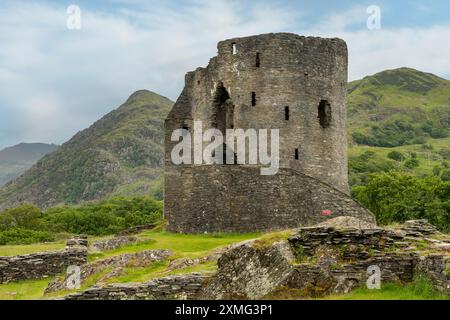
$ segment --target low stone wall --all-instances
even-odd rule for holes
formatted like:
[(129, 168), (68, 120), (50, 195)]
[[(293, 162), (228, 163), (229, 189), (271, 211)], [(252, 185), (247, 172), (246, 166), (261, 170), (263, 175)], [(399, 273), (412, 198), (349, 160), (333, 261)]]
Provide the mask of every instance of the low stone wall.
[(420, 257), (416, 264), (415, 268), (415, 272), (422, 274), (430, 278), (436, 288), (442, 292), (446, 292), (450, 297), (450, 257), (442, 254), (431, 254), (424, 257)]
[[(169, 250), (147, 250), (139, 252), (117, 255), (104, 259), (88, 263), (80, 266), (80, 277), (81, 285), (89, 277), (109, 269), (111, 270), (105, 273), (97, 280), (96, 285), (103, 283), (110, 278), (123, 274), (124, 268), (127, 267), (146, 267), (156, 262), (162, 261), (167, 258), (173, 253)], [(45, 291), (46, 294), (52, 292), (67, 289), (67, 282), (69, 279), (69, 275), (67, 275), (57, 277), (51, 281)]]
[(343, 259), (365, 259), (369, 258), (370, 254), (375, 254), (380, 252), (393, 246), (398, 242), (404, 239), (401, 233), (379, 228), (371, 229), (347, 229), (339, 230), (332, 227), (312, 227), (310, 228), (303, 228), (294, 236), (290, 237), (289, 241), (298, 255), (302, 255), (311, 256), (316, 254), (318, 250), (324, 247), (338, 250)]
[(368, 267), (376, 265), (381, 269), (381, 280), (383, 283), (390, 282), (409, 282), (413, 280), (414, 276), (414, 267), (417, 259), (417, 255), (412, 253), (393, 253), (378, 256), (358, 262), (339, 265), (330, 265), (326, 266), (318, 264), (314, 264), (308, 263), (295, 265), (285, 284), (290, 288), (301, 289), (304, 296), (308, 296), (319, 297), (328, 294), (339, 294), (346, 293), (366, 282), (369, 276), (367, 272)]
[(109, 238), (109, 239), (93, 241), (91, 245), (89, 247), (89, 251), (92, 252), (98, 252), (116, 249), (121, 247), (124, 246), (136, 243), (140, 240), (135, 236), (115, 236), (117, 237)]
[(191, 273), (191, 274), (171, 276), (154, 280), (146, 283), (126, 284), (114, 284), (99, 288), (92, 288), (80, 293), (70, 295), (64, 298), (67, 300), (170, 300), (175, 299), (179, 300), (196, 299), (202, 287), (209, 278), (199, 273)]
[(66, 270), (68, 266), (73, 265), (81, 266), (87, 262), (87, 241), (83, 236), (82, 238), (70, 239), (67, 244), (65, 250), (59, 251), (37, 253), (17, 256), (6, 256), (0, 257), (0, 283), (5, 283), (14, 282), (22, 280), (35, 279), (39, 279), (56, 275)]

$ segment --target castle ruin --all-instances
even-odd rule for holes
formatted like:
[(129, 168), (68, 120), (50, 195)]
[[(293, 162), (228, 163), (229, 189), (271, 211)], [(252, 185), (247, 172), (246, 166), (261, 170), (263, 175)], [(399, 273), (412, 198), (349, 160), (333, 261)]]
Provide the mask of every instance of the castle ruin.
[[(218, 55), (211, 59), (207, 67), (186, 74), (185, 87), (165, 122), (165, 166), (164, 213), (170, 231), (187, 233), (206, 232), (243, 232), (276, 230), (310, 225), (332, 217), (346, 215), (373, 222), (374, 216), (349, 197), (347, 165), (346, 113), (347, 70), (348, 58), (346, 43), (342, 40), (300, 36), (286, 33), (277, 33), (226, 40), (218, 43)], [(171, 159), (171, 150), (178, 142), (171, 140), (172, 132), (180, 128), (193, 131), (195, 121), (202, 121), (203, 129), (216, 128), (222, 132), (230, 128), (279, 129), (279, 169), (276, 175), (260, 175), (260, 165), (224, 164), (189, 164), (175, 165)]]

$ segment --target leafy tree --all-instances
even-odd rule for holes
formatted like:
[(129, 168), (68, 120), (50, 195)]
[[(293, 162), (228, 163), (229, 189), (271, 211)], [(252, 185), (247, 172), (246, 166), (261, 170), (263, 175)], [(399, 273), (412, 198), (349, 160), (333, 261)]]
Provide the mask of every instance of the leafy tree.
[(35, 230), (39, 228), (41, 225), (42, 212), (38, 208), (31, 205), (22, 205), (12, 209), (7, 209), (3, 211), (0, 215), (0, 230), (4, 230), (13, 227)]
[(366, 186), (358, 186), (353, 189), (353, 194), (355, 198), (375, 214), (377, 221), (381, 224), (388, 224), (396, 222), (403, 222), (410, 219), (420, 219), (425, 218), (445, 232), (450, 230), (450, 183), (435, 177), (419, 178), (406, 173), (394, 172), (388, 172), (386, 173), (377, 173), (370, 176)]

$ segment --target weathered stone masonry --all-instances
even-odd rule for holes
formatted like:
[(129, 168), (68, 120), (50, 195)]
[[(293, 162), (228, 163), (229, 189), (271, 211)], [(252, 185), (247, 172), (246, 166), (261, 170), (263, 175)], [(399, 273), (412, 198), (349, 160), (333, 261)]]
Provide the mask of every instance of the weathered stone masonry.
[(193, 273), (191, 274), (170, 276), (158, 279), (145, 283), (114, 284), (101, 288), (92, 288), (80, 293), (70, 295), (66, 297), (66, 300), (151, 300), (196, 299), (207, 278), (199, 273)]
[[(354, 215), (366, 220), (373, 220), (372, 214), (363, 209), (348, 196), (346, 122), (347, 50), (345, 42), (339, 39), (324, 39), (281, 33), (226, 40), (218, 43), (218, 55), (210, 60), (208, 66), (187, 74), (185, 87), (165, 122), (165, 216), (169, 222), (168, 230), (182, 232), (272, 230), (307, 225), (327, 218), (321, 215), (322, 210), (333, 210), (339, 213), (351, 209), (349, 215)], [(202, 121), (204, 130), (217, 127), (223, 134), (226, 129), (280, 129), (280, 172), (273, 176), (260, 176), (259, 165), (246, 166), (240, 165), (174, 165), (171, 160), (171, 151), (178, 142), (171, 142), (172, 132), (176, 129), (186, 129), (193, 133), (194, 124), (197, 120)]]
[(52, 252), (46, 252), (15, 256), (8, 256), (0, 257), (0, 283), (8, 283), (23, 280), (44, 278), (49, 276), (53, 276), (65, 271), (68, 266), (73, 265), (79, 266), (87, 262), (87, 241), (84, 239), (70, 239), (65, 250)]
[[(170, 226), (170, 231), (183, 232), (213, 231), (229, 232), (233, 231), (244, 232), (259, 230), (287, 229), (300, 225), (312, 225), (323, 220), (322, 210), (327, 209), (333, 211), (333, 217), (342, 215), (358, 217), (369, 222), (374, 222), (372, 215), (346, 195), (324, 183), (290, 169), (284, 168), (275, 176), (259, 176), (259, 168), (243, 166), (224, 166), (215, 166), (183, 167), (167, 183), (173, 183), (170, 188), (166, 188), (166, 199), (176, 199), (165, 204), (167, 212), (180, 212), (169, 216)], [(185, 192), (182, 198), (177, 197)]]

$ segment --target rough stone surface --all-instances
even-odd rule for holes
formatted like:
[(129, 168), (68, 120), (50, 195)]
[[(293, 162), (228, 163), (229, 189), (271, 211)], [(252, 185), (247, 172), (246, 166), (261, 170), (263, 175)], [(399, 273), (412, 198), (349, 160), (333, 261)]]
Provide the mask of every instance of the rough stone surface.
[(375, 220), (372, 214), (342, 192), (324, 183), (288, 168), (281, 169), (276, 176), (260, 176), (258, 168), (246, 166), (185, 166), (178, 168), (176, 173), (165, 180), (166, 187), (165, 196), (165, 217), (169, 220), (168, 231), (192, 233), (200, 232), (237, 232), (270, 231), (313, 225), (331, 218), (322, 214), (324, 210), (331, 210), (331, 217), (342, 216), (352, 216), (370, 224), (374, 224)]
[(135, 234), (139, 233), (142, 231), (146, 230), (150, 230), (156, 227), (156, 224), (143, 224), (145, 225), (140, 225), (132, 227), (129, 228), (122, 231), (117, 234), (119, 236), (123, 236)]
[(330, 219), (320, 223), (316, 226), (324, 227), (345, 228), (372, 229), (376, 228), (376, 224), (353, 217), (349, 216), (338, 216), (340, 217), (332, 218)]
[[(164, 212), (170, 231), (193, 233), (197, 232), (275, 230), (310, 225), (327, 219), (321, 213), (330, 210), (336, 216), (341, 215), (354, 216), (373, 223), (374, 217), (348, 196), (346, 120), (347, 46), (343, 40), (306, 37), (285, 33), (278, 33), (226, 40), (218, 43), (218, 55), (211, 59), (207, 67), (186, 74), (185, 87), (165, 122), (165, 193)], [(202, 121), (204, 130), (214, 128), (224, 133), (229, 129), (280, 129), (280, 171), (272, 176), (261, 176), (260, 165), (204, 165), (172, 164), (171, 153), (178, 141), (171, 141), (172, 132), (177, 129), (186, 129), (193, 135), (195, 121)], [(200, 149), (207, 147), (205, 142)]]
[[(443, 250), (439, 253), (428, 253), (436, 243), (443, 243), (437, 238), (419, 238), (406, 236), (404, 230), (410, 223), (396, 230), (377, 228), (372, 229), (340, 228), (317, 226), (298, 229), (288, 240), (289, 245), (285, 242), (276, 243), (259, 249), (256, 242), (247, 242), (228, 251), (218, 260), (219, 269), (202, 291), (200, 297), (208, 299), (250, 299), (273, 298), (291, 291), (296, 292), (296, 298), (307, 297), (319, 297), (330, 294), (344, 294), (366, 283), (369, 278), (368, 268), (372, 266), (380, 267), (382, 283), (392, 282), (403, 283), (411, 282), (418, 276), (426, 276), (439, 291), (449, 293), (450, 283), (450, 264), (449, 257)], [(406, 250), (415, 246), (422, 246), (422, 249)], [(423, 220), (420, 224), (427, 225)]]
[(163, 278), (156, 279), (152, 281), (144, 283), (116, 284), (109, 285), (101, 288), (92, 288), (80, 293), (70, 295), (65, 298), (67, 300), (149, 300), (194, 299), (198, 298), (199, 293), (202, 287), (208, 278), (198, 273), (191, 273), (193, 274), (171, 276)]
[(295, 251), (299, 255), (314, 256), (320, 248), (327, 247), (333, 247), (338, 249), (344, 259), (364, 259), (369, 257), (371, 252), (380, 252), (393, 246), (395, 242), (403, 239), (401, 234), (391, 230), (386, 230), (381, 228), (373, 229), (352, 229), (340, 230), (329, 227), (313, 227), (309, 228), (302, 228), (296, 235), (292, 236), (289, 240)]
[(32, 279), (40, 279), (56, 275), (66, 270), (67, 267), (73, 265), (79, 266), (87, 263), (87, 241), (86, 237), (81, 237), (68, 240), (65, 250), (59, 251), (38, 253), (15, 256), (8, 256), (0, 257), (0, 283), (6, 283)]
[(116, 249), (126, 245), (130, 245), (131, 244), (136, 243), (140, 240), (135, 236), (118, 236), (109, 239), (93, 241), (91, 245), (89, 247), (89, 251), (92, 252), (98, 252)]
[(438, 233), (436, 227), (431, 224), (427, 221), (427, 220), (424, 219), (420, 220), (412, 220), (406, 221), (403, 225), (401, 229), (406, 233), (406, 236), (410, 236), (415, 237), (415, 236), (422, 237)]
[(429, 277), (433, 282), (436, 288), (440, 291), (445, 292), (450, 296), (450, 257), (442, 254), (430, 254), (420, 258), (415, 267), (415, 271), (420, 274), (423, 274)]
[(281, 283), (291, 273), (291, 264), (294, 258), (287, 241), (275, 243), (275, 244), (266, 248), (255, 248), (251, 242), (244, 244), (229, 251), (222, 255), (218, 262), (218, 272), (208, 283), (202, 291), (201, 297), (205, 299), (255, 299), (260, 298), (269, 293)]
[[(122, 274), (124, 268), (132, 266), (135, 267), (144, 267), (149, 265), (152, 263), (162, 261), (170, 256), (172, 252), (168, 250), (148, 250), (135, 253), (125, 254), (115, 256), (105, 259), (81, 265), (80, 267), (81, 275), (80, 279), (82, 283), (90, 276), (109, 268), (112, 270), (101, 278), (97, 280), (97, 284), (101, 284), (106, 280), (112, 277)], [(66, 289), (66, 285), (69, 275), (65, 275), (64, 277), (56, 277), (48, 286), (44, 293), (48, 293)]]

